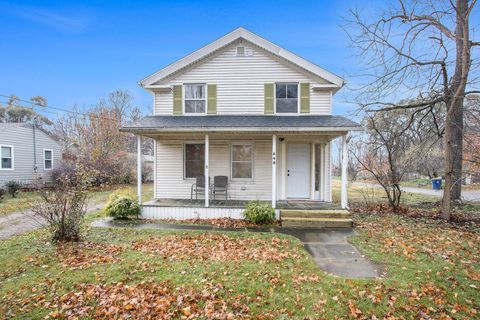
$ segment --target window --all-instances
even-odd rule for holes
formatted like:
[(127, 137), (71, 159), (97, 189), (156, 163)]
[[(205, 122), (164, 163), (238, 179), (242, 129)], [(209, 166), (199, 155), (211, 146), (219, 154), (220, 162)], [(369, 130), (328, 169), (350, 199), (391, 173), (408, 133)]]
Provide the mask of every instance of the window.
[(205, 113), (206, 105), (206, 86), (203, 84), (190, 84), (184, 85), (185, 97), (185, 113)]
[(53, 151), (49, 149), (44, 149), (44, 170), (50, 170), (52, 169), (53, 161)]
[(245, 47), (243, 46), (237, 46), (236, 50), (237, 54), (237, 56), (244, 56), (245, 54)]
[(9, 170), (13, 170), (13, 148), (12, 146), (8, 146), (2, 145), (1, 148), (1, 169)]
[(231, 171), (232, 179), (253, 179), (253, 146), (250, 144), (233, 144), (231, 148)]
[(298, 84), (276, 84), (276, 113), (298, 113)]
[(199, 176), (204, 176), (205, 157), (205, 151), (204, 144), (186, 144), (185, 147), (185, 178), (195, 178)]

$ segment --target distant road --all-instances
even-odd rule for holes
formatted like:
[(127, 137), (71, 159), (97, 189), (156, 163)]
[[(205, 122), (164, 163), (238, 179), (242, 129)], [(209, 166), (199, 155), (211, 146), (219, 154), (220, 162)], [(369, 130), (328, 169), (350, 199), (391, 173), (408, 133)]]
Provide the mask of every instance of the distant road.
[[(442, 197), (443, 195), (443, 190), (437, 190), (427, 189), (412, 187), (401, 186), (401, 190), (406, 192), (413, 193)], [(480, 202), (480, 190), (462, 190), (462, 199), (466, 201), (471, 201)], [(376, 187), (381, 188), (381, 186), (377, 184), (361, 182), (354, 182), (353, 185), (367, 187)]]

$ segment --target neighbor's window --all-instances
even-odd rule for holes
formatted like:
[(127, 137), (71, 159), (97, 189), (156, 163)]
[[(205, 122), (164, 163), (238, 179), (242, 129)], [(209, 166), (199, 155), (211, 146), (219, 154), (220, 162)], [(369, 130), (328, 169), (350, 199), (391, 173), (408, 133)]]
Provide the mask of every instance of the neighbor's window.
[(185, 104), (185, 113), (205, 113), (206, 105), (206, 86), (203, 84), (189, 84), (184, 86), (185, 96), (184, 98)]
[(44, 152), (44, 168), (45, 170), (49, 170), (52, 169), (53, 161), (53, 151), (48, 149), (45, 149)]
[(11, 146), (1, 146), (1, 169), (13, 169), (13, 147)]
[(204, 176), (205, 156), (205, 148), (204, 144), (185, 144), (185, 178), (195, 178), (199, 176)]
[(298, 113), (298, 84), (276, 84), (276, 113)]
[(253, 179), (253, 148), (252, 144), (233, 144), (231, 148), (231, 171), (232, 179), (238, 178), (241, 179)]

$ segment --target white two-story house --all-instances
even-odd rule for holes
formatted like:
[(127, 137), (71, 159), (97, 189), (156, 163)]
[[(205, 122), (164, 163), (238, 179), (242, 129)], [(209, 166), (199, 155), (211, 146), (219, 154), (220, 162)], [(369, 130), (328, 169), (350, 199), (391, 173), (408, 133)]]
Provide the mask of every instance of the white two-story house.
[[(345, 83), (343, 79), (243, 28), (239, 28), (143, 79), (139, 84), (153, 95), (153, 115), (125, 126), (122, 130), (151, 138), (155, 140), (154, 201), (144, 204), (143, 215), (150, 218), (238, 217), (246, 201), (255, 199), (271, 201), (272, 207), (277, 208), (288, 203), (332, 202), (332, 139), (343, 136), (345, 148), (347, 132), (361, 128), (358, 124), (344, 117), (332, 115), (332, 97)], [(342, 200), (342, 206), (346, 208), (346, 177), (344, 169)], [(227, 190), (226, 194), (212, 191), (224, 191), (215, 184), (217, 175), (224, 177), (220, 182)]]

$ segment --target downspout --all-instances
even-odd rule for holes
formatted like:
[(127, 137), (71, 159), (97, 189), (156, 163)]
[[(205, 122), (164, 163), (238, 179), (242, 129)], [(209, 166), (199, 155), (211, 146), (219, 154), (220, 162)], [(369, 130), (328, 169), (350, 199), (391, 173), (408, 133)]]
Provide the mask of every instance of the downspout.
[(34, 120), (32, 128), (33, 128), (33, 157), (34, 161), (33, 170), (36, 175), (38, 166), (37, 165), (36, 148), (36, 135), (35, 124), (35, 120)]

